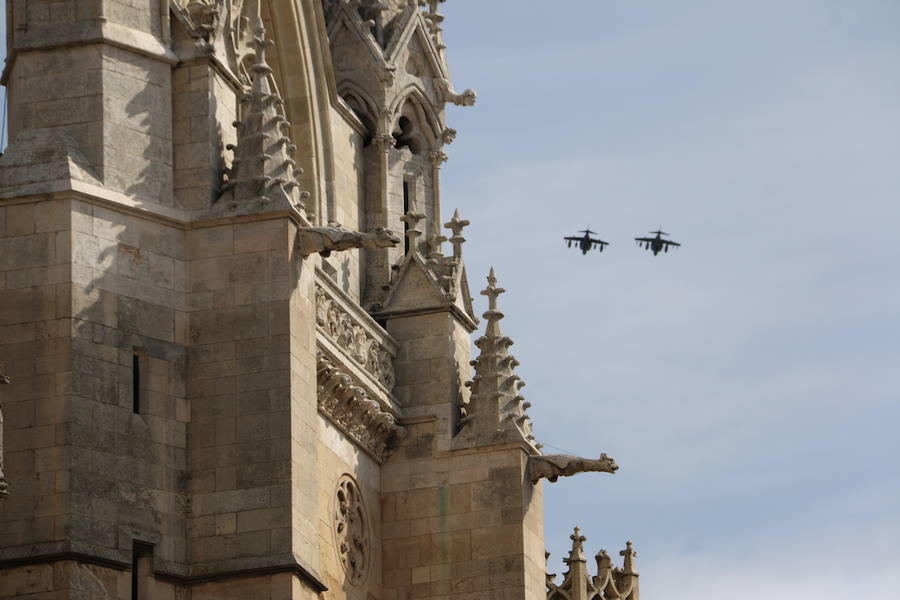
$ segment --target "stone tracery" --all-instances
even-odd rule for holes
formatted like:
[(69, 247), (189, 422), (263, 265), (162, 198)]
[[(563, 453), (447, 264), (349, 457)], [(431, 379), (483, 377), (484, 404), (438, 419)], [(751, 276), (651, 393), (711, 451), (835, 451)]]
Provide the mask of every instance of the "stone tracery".
[(369, 568), (371, 550), (368, 517), (359, 487), (350, 475), (343, 475), (339, 481), (335, 495), (334, 516), (334, 530), (335, 544), (339, 560), (347, 575), (348, 581), (351, 585), (359, 585), (364, 582)]

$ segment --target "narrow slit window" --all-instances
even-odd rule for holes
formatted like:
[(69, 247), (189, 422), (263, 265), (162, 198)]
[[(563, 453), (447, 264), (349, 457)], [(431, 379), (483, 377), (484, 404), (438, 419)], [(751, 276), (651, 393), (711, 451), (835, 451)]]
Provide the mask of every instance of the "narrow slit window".
[[(403, 215), (405, 216), (409, 213), (410, 205), (410, 195), (409, 182), (403, 180)], [(409, 230), (409, 223), (407, 220), (404, 224), (404, 255), (409, 253), (409, 237), (406, 235)]]
[(141, 362), (139, 354), (133, 354), (132, 363), (132, 386), (133, 412), (136, 414), (140, 414), (141, 410), (141, 393), (140, 389), (141, 379), (141, 375), (140, 370)]
[(153, 547), (149, 544), (135, 540), (133, 540), (132, 562), (131, 575), (131, 600), (148, 600), (147, 593), (147, 578), (150, 574), (150, 570), (152, 563), (152, 557)]

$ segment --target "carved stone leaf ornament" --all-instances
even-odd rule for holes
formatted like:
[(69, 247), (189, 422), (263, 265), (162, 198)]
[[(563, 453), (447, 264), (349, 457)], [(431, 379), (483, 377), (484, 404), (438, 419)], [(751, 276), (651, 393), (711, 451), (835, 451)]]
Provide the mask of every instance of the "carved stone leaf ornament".
[(377, 461), (382, 464), (388, 457), (390, 443), (397, 437), (402, 438), (406, 433), (405, 429), (397, 424), (395, 416), (384, 410), (378, 402), (367, 395), (364, 389), (356, 385), (352, 377), (338, 368), (320, 352), (317, 357), (318, 409), (323, 415)]
[(354, 359), (382, 385), (389, 391), (394, 388), (395, 378), (392, 358), (389, 352), (357, 322), (348, 314), (343, 311), (339, 305), (318, 282), (316, 288), (316, 314), (317, 324), (327, 336)]
[(370, 564), (371, 548), (368, 517), (359, 487), (351, 476), (345, 474), (339, 479), (334, 500), (334, 535), (335, 545), (339, 560), (347, 576), (347, 582), (356, 587), (365, 581)]

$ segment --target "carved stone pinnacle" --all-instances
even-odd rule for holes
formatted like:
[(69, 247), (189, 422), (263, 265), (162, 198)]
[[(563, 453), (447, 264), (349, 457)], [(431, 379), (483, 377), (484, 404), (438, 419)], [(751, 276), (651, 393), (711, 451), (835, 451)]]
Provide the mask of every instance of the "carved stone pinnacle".
[(450, 239), (450, 241), (453, 247), (453, 256), (456, 258), (461, 258), (462, 254), (462, 244), (467, 240), (461, 235), (464, 228), (470, 225), (470, 221), (462, 219), (460, 217), (458, 208), (456, 209), (453, 216), (450, 221), (444, 224), (444, 227), (452, 231), (453, 235)]
[(487, 278), (488, 284), (487, 288), (480, 293), (488, 297), (489, 305), (489, 312), (483, 315), (490, 320), (489, 313), (497, 312), (497, 299), (500, 294), (505, 293), (505, 289), (497, 287), (497, 278), (496, 278), (494, 269), (492, 266)]
[(400, 220), (408, 225), (406, 235), (409, 240), (409, 244), (410, 248), (415, 248), (416, 239), (423, 233), (418, 230), (419, 222), (425, 219), (425, 214), (414, 212), (415, 208), (411, 208)]

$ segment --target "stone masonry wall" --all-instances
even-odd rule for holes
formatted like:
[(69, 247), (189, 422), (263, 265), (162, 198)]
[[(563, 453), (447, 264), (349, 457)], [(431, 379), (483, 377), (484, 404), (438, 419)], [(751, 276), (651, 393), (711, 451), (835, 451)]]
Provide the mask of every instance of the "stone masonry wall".
[[(322, 573), (330, 590), (331, 597), (337, 600), (364, 600), (381, 597), (382, 532), (380, 513), (381, 472), (378, 464), (351, 442), (325, 418), (320, 416), (318, 462), (319, 492), (318, 525)], [(334, 529), (338, 480), (346, 474), (352, 476), (363, 495), (367, 523), (368, 535), (365, 542), (369, 560), (365, 575), (358, 585), (349, 585), (344, 567), (340, 564)]]
[(191, 425), (192, 508), (189, 529), (191, 559), (198, 573), (262, 567), (287, 563), (291, 552), (291, 449), (290, 342), (288, 332), (288, 301), (291, 290), (286, 219), (231, 224), (197, 229), (189, 233), (190, 273), (190, 334), (189, 387), (192, 400)]
[[(130, 561), (133, 539), (153, 544), (158, 566), (185, 562), (184, 532), (187, 404), (184, 387), (184, 251), (182, 231), (167, 224), (62, 196), (48, 201), (11, 204), (1, 207), (4, 237), (2, 241), (3, 283), (0, 317), (4, 324), (2, 353), (17, 384), (5, 389), (7, 475), (16, 491), (1, 507), (3, 558), (16, 558), (37, 553), (79, 552), (127, 565)], [(133, 412), (133, 363), (136, 355), (140, 363), (140, 412)]]
[(232, 86), (206, 61), (179, 65), (173, 71), (173, 108), (174, 174), (174, 192), (179, 206), (196, 215), (203, 214), (217, 198), (222, 180), (222, 173), (232, 153), (226, 151), (226, 146), (236, 142), (236, 130), (233, 124), (237, 117), (236, 95)]
[[(353, 129), (337, 111), (332, 110), (331, 120), (333, 129), (332, 136), (335, 145), (334, 160), (335, 167), (334, 182), (335, 217), (338, 222), (346, 228), (359, 231), (367, 231), (365, 203), (365, 161), (363, 157), (363, 137)], [(359, 302), (361, 298), (360, 278), (367, 250), (353, 250), (336, 254), (322, 262), (335, 269), (334, 278), (343, 291)]]
[(542, 600), (545, 596), (543, 576), (543, 503), (541, 486), (532, 486), (525, 476), (527, 454), (520, 445), (490, 446), (465, 450), (451, 450), (451, 441), (456, 432), (458, 408), (466, 399), (467, 390), (462, 383), (471, 378), (469, 332), (446, 311), (388, 320), (388, 330), (402, 347), (395, 363), (397, 374), (395, 393), (403, 406), (408, 435), (382, 470), (382, 504), (385, 600), (441, 598), (519, 599)]
[(67, 372), (72, 361), (69, 335), (72, 314), (71, 271), (70, 263), (72, 236), (68, 199), (0, 205), (0, 355), (5, 366), (4, 371), (17, 383), (3, 387), (5, 473), (13, 493), (3, 501), (0, 513), (0, 548), (17, 548), (20, 554), (31, 547), (59, 550), (64, 547), (71, 520), (71, 454), (59, 441), (65, 436), (66, 413), (64, 409)]
[[(184, 563), (187, 552), (184, 537), (187, 502), (187, 423), (190, 415), (185, 386), (187, 327), (185, 299), (187, 269), (183, 230), (163, 222), (113, 208), (73, 201), (71, 208), (72, 279), (71, 316), (72, 355), (64, 385), (65, 405), (60, 407), (66, 425), (56, 442), (70, 453), (71, 521), (67, 533), (74, 549), (130, 563), (133, 538), (154, 545), (154, 555), (159, 565)], [(135, 358), (140, 372), (135, 393), (133, 375)], [(139, 394), (139, 409), (134, 408), (134, 394)]]

